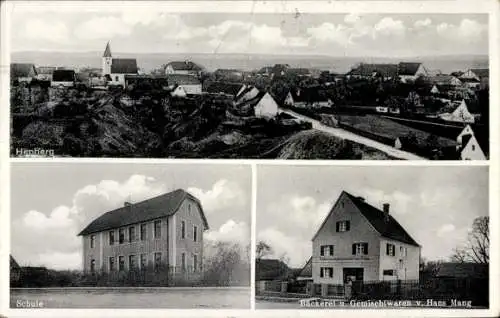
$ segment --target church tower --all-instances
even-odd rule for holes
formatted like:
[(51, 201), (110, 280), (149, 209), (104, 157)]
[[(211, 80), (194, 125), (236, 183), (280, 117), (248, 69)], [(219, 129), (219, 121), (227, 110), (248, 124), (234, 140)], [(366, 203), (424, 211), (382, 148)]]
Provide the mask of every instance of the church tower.
[(109, 41), (108, 42), (105, 49), (105, 50), (103, 54), (102, 61), (102, 74), (103, 76), (108, 75), (111, 73), (112, 55), (111, 53)]

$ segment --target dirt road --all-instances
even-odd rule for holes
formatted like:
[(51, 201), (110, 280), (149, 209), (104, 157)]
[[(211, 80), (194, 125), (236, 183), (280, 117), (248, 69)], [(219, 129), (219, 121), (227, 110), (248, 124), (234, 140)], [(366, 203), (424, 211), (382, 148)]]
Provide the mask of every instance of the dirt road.
[(395, 148), (368, 138), (360, 136), (348, 131), (339, 128), (335, 128), (324, 125), (318, 121), (306, 116), (297, 113), (290, 110), (280, 109), (280, 111), (305, 121), (311, 122), (313, 129), (319, 130), (333, 135), (337, 137), (355, 142), (370, 147), (374, 148), (396, 158), (400, 159), (409, 160), (427, 160), (427, 159), (408, 152), (396, 149)]

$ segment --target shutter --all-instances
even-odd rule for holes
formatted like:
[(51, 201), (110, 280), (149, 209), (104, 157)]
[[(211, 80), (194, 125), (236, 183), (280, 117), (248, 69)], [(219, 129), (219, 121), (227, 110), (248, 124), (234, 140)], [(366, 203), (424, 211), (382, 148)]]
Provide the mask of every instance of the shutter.
[(389, 245), (390, 244), (386, 243), (386, 255), (389, 255)]
[(367, 255), (368, 253), (368, 243), (363, 243), (364, 245), (364, 254)]
[(395, 245), (393, 245), (392, 256), (395, 256)]
[(324, 277), (324, 271), (322, 266), (320, 269), (320, 277)]
[(346, 231), (349, 231), (350, 229), (350, 221), (346, 221)]
[(333, 256), (334, 254), (334, 246), (332, 245), (330, 245), (330, 256)]
[(339, 231), (340, 222), (336, 222), (336, 232), (340, 232)]
[(352, 255), (356, 255), (356, 244), (352, 244)]

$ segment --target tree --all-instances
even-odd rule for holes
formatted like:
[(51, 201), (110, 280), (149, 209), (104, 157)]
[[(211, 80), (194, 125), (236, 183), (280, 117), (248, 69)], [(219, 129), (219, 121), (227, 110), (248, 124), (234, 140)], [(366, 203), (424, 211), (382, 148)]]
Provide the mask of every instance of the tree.
[(268, 255), (272, 254), (272, 248), (266, 243), (262, 241), (259, 241), (256, 247), (256, 259), (259, 260)]
[(475, 218), (472, 225), (472, 229), (468, 235), (468, 239), (465, 246), (456, 248), (451, 258), (453, 261), (462, 262), (470, 262), (484, 264), (489, 264), (489, 216), (484, 216)]

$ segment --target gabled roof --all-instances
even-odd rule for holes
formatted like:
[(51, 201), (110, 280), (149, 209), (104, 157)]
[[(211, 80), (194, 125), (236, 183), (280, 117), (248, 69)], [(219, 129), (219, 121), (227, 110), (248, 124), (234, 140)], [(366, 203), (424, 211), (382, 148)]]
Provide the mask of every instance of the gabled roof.
[(106, 46), (105, 50), (103, 54), (103, 57), (112, 57), (109, 41), (108, 42)]
[(80, 236), (117, 228), (132, 224), (148, 221), (174, 215), (177, 211), (184, 200), (188, 198), (192, 199), (199, 205), (205, 228), (208, 229), (209, 227), (199, 200), (184, 190), (179, 189), (174, 191), (140, 202), (119, 208), (105, 213), (93, 221), (78, 234)]
[(259, 93), (253, 98), (242, 102), (237, 105), (241, 107), (246, 106), (248, 106), (255, 107), (267, 93), (266, 91), (259, 91)]
[(313, 241), (325, 223), (326, 220), (330, 215), (339, 201), (343, 196), (347, 196), (358, 209), (360, 213), (364, 216), (377, 232), (383, 237), (387, 238), (411, 245), (420, 246), (406, 231), (395, 219), (390, 213), (386, 219), (384, 212), (367, 203), (361, 198), (353, 195), (345, 191), (343, 191), (323, 223), (314, 236)]
[(10, 267), (11, 271), (13, 269), (20, 269), (20, 267), (16, 260), (11, 256), (13, 255), (10, 255)]
[(304, 266), (300, 271), (298, 275), (300, 277), (312, 277), (312, 256), (311, 256)]
[(111, 69), (111, 73), (116, 74), (134, 74), (138, 72), (137, 62), (136, 59), (113, 58), (112, 60)]
[(176, 85), (174, 84), (181, 85), (201, 85), (201, 83), (197, 77), (191, 75), (183, 74), (171, 74), (167, 75), (167, 81), (169, 85)]
[(33, 76), (37, 74), (36, 69), (34, 64), (30, 63), (12, 63), (10, 66), (10, 77), (13, 79), (23, 77), (28, 77)]
[(173, 70), (195, 71), (202, 71), (203, 69), (202, 67), (191, 61), (172, 61), (167, 64), (167, 66), (171, 66)]
[(75, 80), (75, 71), (73, 70), (55, 70), (52, 75), (52, 81), (57, 82), (71, 82)]
[(422, 63), (410, 62), (400, 62), (398, 65), (398, 75), (408, 75), (412, 76), (415, 75), (419, 68), (421, 64)]
[(205, 90), (209, 93), (215, 93), (213, 94), (221, 93), (229, 95), (236, 96), (241, 89), (245, 87), (245, 85), (240, 83), (222, 82), (213, 82), (213, 83), (209, 85)]
[(480, 78), (489, 77), (489, 70), (488, 68), (482, 69), (477, 68), (475, 69), (469, 69)]
[(256, 259), (255, 276), (257, 281), (262, 280), (275, 280), (282, 279), (287, 277), (290, 269), (283, 261), (276, 259)]
[(371, 76), (376, 73), (380, 74), (384, 77), (396, 77), (398, 74), (398, 64), (368, 64), (362, 63), (357, 67), (352, 69), (348, 74), (352, 75), (367, 76)]

